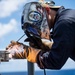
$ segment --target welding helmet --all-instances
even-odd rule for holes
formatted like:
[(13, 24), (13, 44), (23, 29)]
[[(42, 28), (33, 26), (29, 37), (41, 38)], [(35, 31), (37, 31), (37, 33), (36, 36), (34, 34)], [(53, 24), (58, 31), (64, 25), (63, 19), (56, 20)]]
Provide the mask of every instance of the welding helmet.
[(45, 37), (49, 38), (50, 32), (47, 20), (46, 15), (47, 11), (46, 13), (46, 9), (43, 8), (40, 3), (36, 2), (28, 2), (30, 3), (26, 3), (23, 9), (23, 11), (21, 21), (22, 28), (25, 33), (27, 32), (32, 35), (37, 36), (41, 38), (47, 38)]

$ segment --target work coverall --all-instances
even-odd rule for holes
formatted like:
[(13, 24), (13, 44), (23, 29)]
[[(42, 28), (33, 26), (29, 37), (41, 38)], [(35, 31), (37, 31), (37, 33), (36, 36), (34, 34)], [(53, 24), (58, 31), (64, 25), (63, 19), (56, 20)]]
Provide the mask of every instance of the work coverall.
[(37, 63), (40, 68), (55, 69), (61, 69), (62, 67), (66, 62), (69, 57), (75, 61), (75, 10), (71, 9), (65, 9), (64, 7), (60, 7), (62, 8), (58, 9), (55, 19), (55, 23), (53, 29), (53, 39), (54, 43), (53, 43), (52, 47), (49, 52), (43, 53), (45, 52), (40, 52), (37, 57)]

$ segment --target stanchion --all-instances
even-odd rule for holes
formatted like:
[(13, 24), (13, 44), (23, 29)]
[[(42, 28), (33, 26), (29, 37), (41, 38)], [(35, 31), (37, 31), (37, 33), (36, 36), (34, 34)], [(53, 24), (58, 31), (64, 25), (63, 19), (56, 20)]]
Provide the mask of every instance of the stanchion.
[(27, 64), (28, 68), (28, 75), (34, 75), (34, 64), (32, 63), (27, 61), (28, 66)]

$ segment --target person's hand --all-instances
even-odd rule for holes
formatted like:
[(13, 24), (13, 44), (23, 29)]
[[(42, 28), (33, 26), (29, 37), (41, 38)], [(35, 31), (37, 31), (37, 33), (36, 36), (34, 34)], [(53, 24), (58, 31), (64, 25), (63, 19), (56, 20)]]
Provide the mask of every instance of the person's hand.
[[(53, 44), (53, 41), (47, 40), (47, 39), (41, 39), (41, 41), (38, 40), (38, 44), (39, 44), (39, 46), (36, 45), (35, 43), (29, 42), (29, 44), (32, 47), (37, 49), (41, 49), (42, 51), (49, 51), (51, 48)], [(41, 46), (39, 47), (39, 46)]]
[(7, 51), (11, 52), (10, 53), (10, 57), (18, 59), (26, 59), (31, 62), (35, 63), (37, 59), (36, 60), (37, 56), (37, 55), (40, 51), (41, 50), (30, 47), (18, 42), (12, 41), (10, 45), (9, 43), (9, 46), (6, 47)]
[(51, 40), (52, 41), (45, 39), (41, 39), (43, 44), (49, 48), (50, 50), (52, 46), (53, 45), (53, 41)]
[(16, 45), (19, 46), (23, 44), (12, 40), (8, 46), (7, 45), (6, 50), (10, 49)]
[(6, 49), (10, 54), (9, 53), (9, 58), (13, 58), (15, 54), (18, 54), (24, 50), (23, 48), (23, 44), (15, 41), (11, 41), (11, 42), (6, 48)]

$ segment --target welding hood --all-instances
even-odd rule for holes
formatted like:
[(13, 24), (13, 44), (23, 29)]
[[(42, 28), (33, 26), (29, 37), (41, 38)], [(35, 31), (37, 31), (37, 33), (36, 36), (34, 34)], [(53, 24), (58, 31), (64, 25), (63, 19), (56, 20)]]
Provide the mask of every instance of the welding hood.
[(32, 35), (37, 36), (41, 37), (39, 38), (44, 38), (45, 35), (50, 35), (50, 32), (48, 24), (46, 17), (46, 13), (47, 13), (45, 9), (42, 7), (40, 3), (36, 2), (28, 2), (30, 3), (26, 3), (24, 6), (21, 19), (21, 24), (22, 28), (25, 33), (27, 32)]

